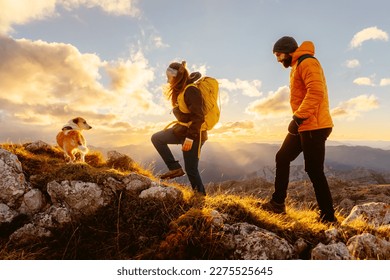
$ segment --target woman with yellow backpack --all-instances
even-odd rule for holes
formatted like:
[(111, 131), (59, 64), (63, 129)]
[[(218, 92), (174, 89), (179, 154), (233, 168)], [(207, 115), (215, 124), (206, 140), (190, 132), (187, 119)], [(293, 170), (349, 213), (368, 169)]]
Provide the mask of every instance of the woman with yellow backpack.
[(185, 174), (180, 164), (174, 157), (168, 145), (171, 144), (181, 144), (186, 172), (193, 189), (201, 194), (207, 195), (198, 169), (200, 150), (202, 146), (207, 139), (207, 128), (205, 128), (205, 115), (207, 114), (204, 110), (204, 99), (201, 91), (195, 82), (201, 78), (201, 74), (197, 72), (190, 74), (186, 68), (186, 61), (181, 63), (175, 62), (170, 64), (166, 71), (169, 87), (167, 95), (171, 101), (173, 108), (173, 112), (177, 120), (173, 122), (163, 130), (152, 135), (151, 140), (153, 144), (167, 166), (169, 171), (160, 176), (161, 179), (170, 179), (182, 176)]

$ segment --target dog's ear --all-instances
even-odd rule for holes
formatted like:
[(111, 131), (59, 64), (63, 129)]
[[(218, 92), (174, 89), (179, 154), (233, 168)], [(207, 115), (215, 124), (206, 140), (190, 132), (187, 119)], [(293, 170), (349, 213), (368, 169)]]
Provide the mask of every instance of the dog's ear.
[(72, 122), (75, 122), (73, 123), (78, 124), (80, 118), (78, 117), (77, 117), (73, 119), (72, 118)]
[(62, 131), (71, 130), (72, 130), (72, 127), (70, 126), (66, 126), (62, 128)]

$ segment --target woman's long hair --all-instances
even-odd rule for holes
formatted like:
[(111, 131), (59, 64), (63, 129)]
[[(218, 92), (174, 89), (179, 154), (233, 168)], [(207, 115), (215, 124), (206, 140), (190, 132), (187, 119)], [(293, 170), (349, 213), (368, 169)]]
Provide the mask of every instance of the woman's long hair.
[(177, 75), (173, 79), (172, 83), (169, 84), (168, 96), (171, 100), (172, 104), (172, 106), (175, 106), (177, 102), (177, 98), (180, 93), (184, 90), (188, 82), (189, 76), (188, 70), (186, 68), (186, 63), (187, 62), (183, 61), (181, 63), (175, 62), (171, 63), (168, 67), (177, 70)]

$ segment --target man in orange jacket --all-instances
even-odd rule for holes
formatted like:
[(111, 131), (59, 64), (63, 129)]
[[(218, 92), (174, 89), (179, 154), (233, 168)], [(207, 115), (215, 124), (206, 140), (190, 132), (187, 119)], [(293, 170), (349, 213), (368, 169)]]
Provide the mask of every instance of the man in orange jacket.
[(285, 68), (291, 67), (290, 80), (290, 103), (293, 115), (292, 120), (288, 127), (288, 133), (281, 147), (276, 155), (276, 167), (275, 190), (270, 201), (262, 205), (262, 208), (277, 213), (285, 213), (285, 202), (289, 180), (290, 163), (297, 158), (300, 153), (303, 152), (305, 164), (305, 169), (313, 185), (320, 213), (319, 221), (324, 222), (336, 222), (335, 218), (332, 198), (324, 171), (325, 147), (325, 143), (332, 130), (333, 124), (330, 114), (326, 82), (322, 67), (317, 59), (313, 57), (315, 52), (313, 43), (309, 41), (305, 41), (299, 47), (294, 38), (286, 36), (279, 39), (274, 45), (273, 50), (278, 62), (282, 63)]

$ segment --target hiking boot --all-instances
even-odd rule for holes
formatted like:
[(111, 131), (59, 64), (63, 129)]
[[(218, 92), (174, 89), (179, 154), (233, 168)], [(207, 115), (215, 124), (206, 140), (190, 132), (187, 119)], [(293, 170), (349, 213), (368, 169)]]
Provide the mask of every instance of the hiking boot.
[(336, 224), (338, 223), (337, 218), (333, 215), (329, 216), (331, 215), (320, 215), (318, 218), (318, 222), (326, 224)]
[(285, 214), (286, 212), (286, 208), (284, 203), (278, 203), (274, 201), (271, 199), (270, 201), (261, 205), (260, 207), (264, 210), (275, 213), (280, 214)]
[(177, 168), (179, 169), (171, 170), (159, 176), (161, 180), (162, 179), (172, 179), (174, 178), (183, 176), (185, 173), (182, 168)]

